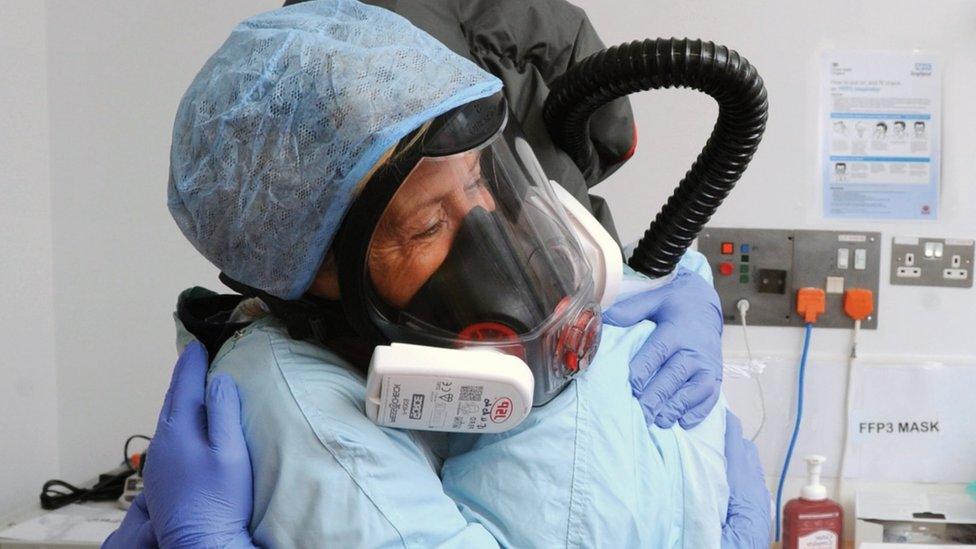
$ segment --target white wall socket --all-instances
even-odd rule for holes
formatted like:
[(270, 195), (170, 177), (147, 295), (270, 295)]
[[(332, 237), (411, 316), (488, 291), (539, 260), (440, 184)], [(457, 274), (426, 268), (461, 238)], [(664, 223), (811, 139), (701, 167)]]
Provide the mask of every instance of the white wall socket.
[(943, 278), (951, 280), (963, 280), (967, 279), (968, 275), (968, 271), (965, 269), (944, 269), (943, 274)]

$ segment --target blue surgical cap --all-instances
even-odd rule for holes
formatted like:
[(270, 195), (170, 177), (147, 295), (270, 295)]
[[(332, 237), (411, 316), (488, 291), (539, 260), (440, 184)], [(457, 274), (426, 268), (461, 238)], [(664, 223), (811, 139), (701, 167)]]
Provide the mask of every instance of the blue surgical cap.
[(241, 23), (196, 76), (179, 105), (174, 126), (168, 194), (168, 207), (183, 233), (204, 256), (233, 279), (285, 299), (297, 298), (308, 289), (355, 195), (357, 184), (389, 148), (436, 115), (501, 90), (501, 82), (391, 11), (348, 0), (325, 0), (303, 3), (256, 16)]

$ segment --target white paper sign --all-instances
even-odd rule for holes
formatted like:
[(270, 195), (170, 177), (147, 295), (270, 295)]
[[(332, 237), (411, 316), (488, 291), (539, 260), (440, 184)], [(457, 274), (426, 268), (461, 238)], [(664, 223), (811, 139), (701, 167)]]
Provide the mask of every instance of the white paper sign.
[(853, 408), (850, 415), (849, 445), (845, 450), (848, 477), (877, 481), (955, 483), (970, 482), (976, 479), (976, 387), (976, 365), (879, 365), (857, 364), (851, 388), (853, 395)]
[(938, 216), (940, 173), (941, 64), (934, 55), (920, 53), (827, 51), (822, 57), (822, 179), (824, 216), (838, 218), (934, 219)]

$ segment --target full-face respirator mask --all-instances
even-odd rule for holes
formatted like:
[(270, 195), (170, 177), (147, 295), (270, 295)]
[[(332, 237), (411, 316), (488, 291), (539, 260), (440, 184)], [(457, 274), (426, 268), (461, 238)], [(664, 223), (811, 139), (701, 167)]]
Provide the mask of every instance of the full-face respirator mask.
[(406, 145), (365, 184), (347, 216), (335, 245), (343, 307), (355, 331), (376, 344), (367, 378), (367, 415), (381, 425), (424, 430), (495, 432), (513, 427), (527, 415), (532, 406), (547, 403), (592, 361), (600, 339), (600, 305), (612, 302), (622, 275), (622, 254), (612, 238), (572, 195), (547, 180), (530, 147), (509, 118), (505, 99), (500, 93), (448, 111), (405, 141)]

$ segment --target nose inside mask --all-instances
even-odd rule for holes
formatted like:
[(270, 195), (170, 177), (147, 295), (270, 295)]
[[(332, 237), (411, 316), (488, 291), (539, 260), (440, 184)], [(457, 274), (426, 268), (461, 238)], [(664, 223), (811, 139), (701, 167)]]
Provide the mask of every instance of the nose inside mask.
[[(509, 210), (518, 219), (513, 223), (501, 215), (479, 206), (469, 211), (459, 226), (450, 250), (442, 263), (397, 315), (397, 324), (403, 328), (399, 340), (422, 344), (446, 344), (454, 348), (488, 348), (520, 358), (535, 371), (539, 403), (545, 402), (567, 379), (586, 366), (593, 357), (600, 332), (599, 306), (588, 296), (589, 286), (580, 283), (578, 263), (583, 261), (570, 237), (552, 221), (552, 211), (536, 206), (534, 200), (526, 200), (516, 212)], [(533, 226), (532, 232), (519, 229)]]
[(573, 270), (567, 253), (562, 252), (559, 241), (526, 243), (516, 247), (497, 215), (477, 206), (466, 215), (457, 232), (451, 250), (441, 265), (413, 297), (403, 311), (405, 322), (419, 321), (457, 335), (463, 340), (507, 339), (527, 334), (541, 325), (552, 315), (571, 292), (571, 281), (566, 278)]

